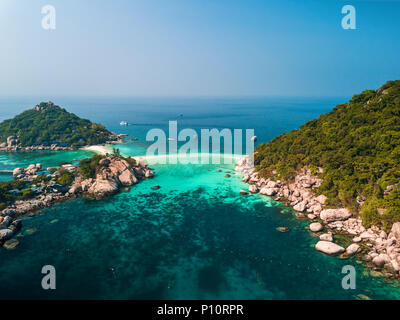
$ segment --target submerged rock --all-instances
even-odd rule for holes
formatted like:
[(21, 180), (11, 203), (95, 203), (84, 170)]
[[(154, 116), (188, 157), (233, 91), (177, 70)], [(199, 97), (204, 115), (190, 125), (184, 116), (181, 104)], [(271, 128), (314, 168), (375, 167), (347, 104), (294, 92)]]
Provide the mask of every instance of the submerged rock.
[(275, 229), (280, 232), (285, 232), (289, 231), (289, 228), (287, 227), (279, 227)]
[(3, 245), (4, 248), (8, 250), (10, 250), (14, 249), (19, 245), (19, 241), (16, 239), (10, 239), (12, 240), (7, 240)]
[(161, 187), (158, 185), (151, 187), (152, 190), (159, 190)]
[(96, 177), (94, 180), (90, 179), (84, 180), (81, 185), (82, 190), (94, 195), (99, 198), (116, 193), (121, 187), (128, 187), (137, 183), (140, 178), (151, 178), (154, 174), (149, 168), (137, 167), (133, 167), (127, 160), (117, 157), (111, 157), (100, 159), (96, 173)]
[(244, 190), (240, 190), (240, 195), (246, 195), (249, 193)]

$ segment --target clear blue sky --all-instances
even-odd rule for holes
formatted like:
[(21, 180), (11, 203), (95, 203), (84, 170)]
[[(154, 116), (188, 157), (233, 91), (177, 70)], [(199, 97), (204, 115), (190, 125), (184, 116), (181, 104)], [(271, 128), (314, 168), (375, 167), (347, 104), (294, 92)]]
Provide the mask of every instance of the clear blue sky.
[[(368, 88), (376, 88), (388, 80), (400, 79), (400, 1), (338, 1), (332, 0), (311, 1), (194, 0), (112, 0), (0, 0), (0, 95), (54, 95), (203, 96), (235, 95), (348, 96)], [(354, 5), (357, 11), (357, 30), (342, 30), (341, 25), (341, 8), (348, 3)], [(41, 27), (41, 7), (48, 4), (54, 5), (57, 11), (56, 30), (48, 32)]]

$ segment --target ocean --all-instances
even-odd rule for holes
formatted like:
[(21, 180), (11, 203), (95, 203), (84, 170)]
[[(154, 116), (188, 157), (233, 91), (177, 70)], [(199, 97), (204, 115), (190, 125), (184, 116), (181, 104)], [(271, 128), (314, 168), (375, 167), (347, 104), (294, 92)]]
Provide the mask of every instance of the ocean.
[[(343, 259), (327, 256), (317, 252), (313, 246), (319, 240), (307, 228), (309, 222), (295, 218), (292, 210), (266, 196), (240, 196), (239, 191), (248, 187), (233, 170), (234, 164), (153, 164), (156, 176), (116, 195), (100, 201), (76, 199), (42, 210), (33, 217), (24, 216), (22, 229), (17, 239), (21, 242), (15, 250), (0, 249), (0, 299), (356, 299), (359, 294), (375, 299), (398, 299), (400, 295), (399, 282), (389, 282), (366, 269), (358, 257)], [(348, 97), (320, 98), (118, 98), (58, 97), (51, 100), (80, 116), (103, 124), (112, 131), (128, 134), (127, 143), (117, 146), (124, 155), (144, 155), (150, 142), (145, 141), (146, 133), (153, 128), (167, 129), (169, 120), (178, 121), (178, 129), (254, 129), (258, 143), (266, 142), (283, 133), (297, 128), (305, 122), (331, 110), (335, 105), (346, 102)], [(89, 151), (56, 152), (0, 153), (0, 171), (40, 162), (46, 166), (90, 156)], [(0, 98), (0, 120), (7, 119), (43, 100), (38, 97)], [(42, 290), (43, 265), (54, 265), (57, 274), (56, 290)], [(357, 274), (355, 291), (342, 289), (342, 268), (346, 265), (355, 266)], [(277, 232), (276, 227), (289, 227), (289, 233)], [(11, 176), (2, 173), (0, 180), (7, 180)], [(119, 126), (120, 121), (128, 121), (130, 126)], [(160, 190), (151, 190), (156, 185), (160, 186)]]

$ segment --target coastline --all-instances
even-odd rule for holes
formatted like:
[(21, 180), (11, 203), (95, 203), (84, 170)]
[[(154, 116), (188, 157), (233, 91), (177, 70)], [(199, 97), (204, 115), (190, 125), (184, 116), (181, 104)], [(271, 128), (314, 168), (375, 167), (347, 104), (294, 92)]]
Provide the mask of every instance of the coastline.
[[(107, 156), (98, 161), (94, 175), (90, 177), (82, 175), (79, 171), (77, 166), (68, 164), (58, 167), (56, 171), (51, 174), (47, 173), (47, 178), (46, 182), (36, 182), (38, 178), (42, 175), (42, 164), (30, 164), (27, 168), (15, 168), (12, 173), (16, 181), (34, 182), (35, 185), (29, 185), (30, 196), (26, 198), (15, 196), (13, 200), (6, 204), (0, 212), (0, 243), (6, 248), (11, 241), (13, 244), (12, 250), (18, 243), (17, 239), (12, 239), (22, 227), (21, 216), (42, 209), (50, 207), (56, 203), (66, 201), (81, 196), (87, 196), (91, 198), (100, 199), (118, 193), (121, 189), (130, 187), (138, 183), (142, 180), (148, 179), (154, 177), (154, 172), (143, 162), (135, 163), (124, 157), (109, 155), (107, 147), (98, 145), (86, 147), (84, 150), (92, 151), (97, 153), (108, 154)], [(60, 172), (72, 174), (72, 182), (59, 182)], [(32, 186), (37, 190), (37, 184), (40, 190), (37, 194), (32, 191)], [(22, 195), (25, 194), (19, 190), (12, 190)]]
[[(312, 190), (318, 188), (323, 181), (306, 170), (299, 172), (293, 181), (276, 181), (259, 177), (252, 163), (248, 162), (248, 157), (244, 156), (237, 162), (235, 171), (243, 175), (242, 181), (249, 184), (249, 194), (259, 193), (271, 197), (276, 201), (280, 201), (295, 211), (295, 217), (299, 219), (306, 219), (310, 220), (309, 230), (320, 238), (315, 246), (316, 250), (325, 254), (342, 258), (357, 256), (361, 258), (372, 274), (390, 279), (399, 279), (400, 273), (400, 221), (394, 224), (391, 231), (387, 233), (378, 226), (367, 228), (363, 226), (361, 218), (357, 215), (353, 215), (347, 208), (329, 208), (324, 204), (327, 198), (323, 195), (318, 195)], [(338, 245), (335, 236), (345, 237), (347, 241), (341, 240)], [(342, 246), (345, 241), (352, 244)]]

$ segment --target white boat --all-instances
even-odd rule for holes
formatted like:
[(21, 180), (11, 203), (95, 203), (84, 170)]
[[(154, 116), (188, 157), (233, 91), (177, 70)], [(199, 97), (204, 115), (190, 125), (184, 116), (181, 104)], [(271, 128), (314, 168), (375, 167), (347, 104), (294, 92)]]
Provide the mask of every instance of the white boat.
[(122, 126), (127, 126), (128, 124), (129, 123), (125, 121), (121, 121), (120, 124)]

